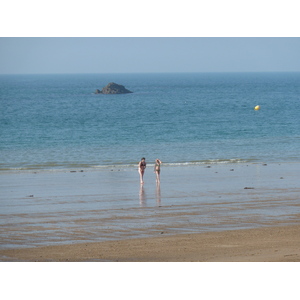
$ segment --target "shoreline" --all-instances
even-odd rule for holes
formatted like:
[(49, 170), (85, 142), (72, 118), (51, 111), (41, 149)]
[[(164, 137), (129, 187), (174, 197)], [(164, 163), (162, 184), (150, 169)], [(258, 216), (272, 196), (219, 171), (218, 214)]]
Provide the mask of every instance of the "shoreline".
[[(96, 172), (119, 171), (132, 171), (138, 169), (138, 160), (137, 162), (123, 163), (118, 162), (113, 164), (93, 165), (84, 164), (84, 163), (77, 165), (72, 164), (72, 166), (48, 167), (46, 166), (42, 167), (38, 165), (40, 167), (18, 167), (6, 168), (2, 167), (0, 170), (0, 175), (21, 174), (27, 174), (32, 173), (36, 174), (51, 173), (58, 173), (81, 172)], [(284, 161), (268, 161), (253, 159), (215, 159), (199, 161), (173, 162), (163, 162), (163, 168), (183, 168), (187, 167), (198, 168), (236, 166), (250, 165), (254, 166), (275, 165), (291, 165), (293, 164), (300, 165), (300, 161), (296, 160), (297, 161), (290, 160)], [(147, 167), (153, 168), (155, 164), (152, 161), (148, 162), (147, 160)]]
[(21, 249), (0, 250), (1, 261), (13, 262), (132, 262), (300, 262), (300, 224), (295, 225), (283, 226), (274, 224), (274, 226), (254, 229), (243, 229), (218, 232), (210, 232), (164, 236), (152, 238), (143, 238), (87, 243), (81, 243), (65, 245), (40, 247)]

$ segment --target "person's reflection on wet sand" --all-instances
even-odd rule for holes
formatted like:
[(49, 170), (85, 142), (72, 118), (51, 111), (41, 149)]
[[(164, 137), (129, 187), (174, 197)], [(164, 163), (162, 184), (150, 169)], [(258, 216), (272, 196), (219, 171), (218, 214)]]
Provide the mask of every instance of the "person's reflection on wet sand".
[(146, 205), (146, 196), (144, 188), (143, 184), (142, 186), (141, 184), (139, 193), (140, 205), (141, 207), (145, 207)]
[(161, 194), (160, 183), (157, 183), (156, 186), (156, 202), (157, 206), (160, 206), (161, 204)]

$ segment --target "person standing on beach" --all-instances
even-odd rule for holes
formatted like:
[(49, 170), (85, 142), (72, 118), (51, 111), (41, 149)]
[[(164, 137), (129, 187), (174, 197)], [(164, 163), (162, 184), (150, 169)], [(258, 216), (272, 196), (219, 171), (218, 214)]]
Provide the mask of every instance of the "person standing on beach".
[(157, 159), (156, 158), (154, 167), (154, 171), (156, 174), (156, 183), (160, 183), (160, 166), (162, 162), (161, 160)]
[(143, 180), (144, 172), (146, 168), (146, 162), (144, 156), (139, 163), (138, 172), (139, 170), (140, 178), (140, 183), (143, 184), (144, 182)]

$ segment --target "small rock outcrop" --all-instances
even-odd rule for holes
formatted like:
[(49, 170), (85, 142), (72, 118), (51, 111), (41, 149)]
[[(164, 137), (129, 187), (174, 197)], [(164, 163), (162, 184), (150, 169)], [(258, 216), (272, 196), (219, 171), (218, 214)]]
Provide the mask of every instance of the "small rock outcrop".
[(100, 91), (99, 89), (96, 89), (95, 94), (121, 94), (132, 93), (132, 92), (128, 90), (122, 85), (121, 85), (111, 82)]

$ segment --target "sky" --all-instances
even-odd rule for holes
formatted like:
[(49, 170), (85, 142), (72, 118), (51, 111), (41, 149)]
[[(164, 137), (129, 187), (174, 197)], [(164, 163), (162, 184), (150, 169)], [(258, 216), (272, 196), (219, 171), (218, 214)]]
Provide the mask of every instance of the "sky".
[(292, 72), (300, 72), (300, 38), (296, 37), (197, 37), (70, 37), (0, 37), (0, 74), (40, 74), (63, 73), (131, 73), (164, 72)]

